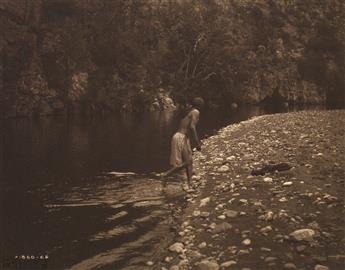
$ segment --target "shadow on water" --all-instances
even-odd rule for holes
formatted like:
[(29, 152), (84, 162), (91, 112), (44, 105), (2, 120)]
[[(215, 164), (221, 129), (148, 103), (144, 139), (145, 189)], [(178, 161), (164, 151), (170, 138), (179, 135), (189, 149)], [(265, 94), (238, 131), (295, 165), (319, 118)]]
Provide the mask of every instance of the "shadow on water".
[[(179, 183), (171, 183), (167, 192), (162, 187), (162, 182), (152, 177), (147, 173), (168, 169), (170, 139), (179, 124), (177, 114), (173, 112), (155, 112), (138, 115), (129, 114), (87, 119), (78, 117), (70, 118), (58, 117), (35, 120), (23, 119), (7, 121), (2, 133), (3, 139), (0, 147), (4, 155), (1, 166), (3, 175), (0, 185), (2, 192), (1, 227), (2, 254), (6, 258), (23, 255), (32, 255), (36, 256), (49, 254), (48, 267), (56, 269), (69, 267), (73, 269), (106, 269), (110, 267), (118, 269), (136, 269), (154, 255), (169, 236), (171, 204), (184, 199)], [(283, 110), (272, 111), (259, 107), (247, 107), (232, 111), (203, 111), (198, 128), (200, 136), (204, 138), (211, 135), (224, 126), (269, 112), (278, 112)], [(124, 176), (114, 176), (103, 174), (111, 171), (135, 172), (135, 174)]]

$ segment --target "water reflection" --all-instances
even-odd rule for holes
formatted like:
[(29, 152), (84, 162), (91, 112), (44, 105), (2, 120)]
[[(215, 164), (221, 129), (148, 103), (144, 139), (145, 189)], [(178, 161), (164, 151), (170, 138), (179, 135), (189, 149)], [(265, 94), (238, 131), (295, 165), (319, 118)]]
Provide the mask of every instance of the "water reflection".
[[(83, 186), (73, 188), (70, 192), (63, 194), (57, 194), (55, 198), (50, 197), (44, 206), (47, 211), (46, 218), (53, 219), (62, 218), (69, 230), (74, 230), (71, 239), (63, 227), (57, 232), (64, 240), (53, 247), (53, 254), (58, 258), (66, 257), (66, 252), (77, 253), (87, 245), (88, 251), (98, 255), (89, 257), (89, 254), (81, 254), (77, 257), (71, 258), (70, 264), (78, 262), (70, 268), (75, 269), (91, 269), (102, 266), (109, 268), (116, 267), (133, 255), (137, 256), (136, 263), (130, 264), (126, 263), (127, 267), (135, 265), (139, 267), (145, 263), (146, 257), (137, 253), (137, 248), (143, 248), (142, 244), (150, 240), (150, 245), (146, 248), (146, 252), (151, 251), (146, 256), (154, 254), (156, 245), (161, 244), (161, 236), (168, 233), (169, 220), (165, 217), (170, 214), (168, 204), (174, 196), (175, 200), (184, 195), (179, 183), (169, 183), (168, 187), (173, 197), (167, 197), (163, 191), (162, 182), (151, 178), (147, 175), (131, 175), (122, 177), (112, 176), (100, 176), (96, 182)], [(77, 218), (87, 210), (89, 222), (83, 223), (83, 219)], [(107, 260), (99, 261), (100, 255), (107, 256), (109, 248), (113, 251)], [(81, 222), (83, 226), (83, 231), (77, 231), (80, 227)], [(66, 249), (69, 243), (74, 243), (72, 247)], [(55, 261), (56, 265), (61, 265), (60, 261)]]

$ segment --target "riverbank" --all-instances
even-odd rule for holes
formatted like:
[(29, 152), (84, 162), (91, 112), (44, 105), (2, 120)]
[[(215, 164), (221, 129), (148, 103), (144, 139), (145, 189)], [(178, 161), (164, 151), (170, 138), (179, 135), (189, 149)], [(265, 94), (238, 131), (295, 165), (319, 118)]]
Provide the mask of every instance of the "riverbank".
[[(204, 140), (201, 153), (195, 153), (195, 166), (199, 175), (193, 179), (195, 184), (201, 184), (188, 197), (189, 204), (180, 218), (175, 240), (159, 262), (154, 262), (154, 269), (198, 269), (203, 270), (212, 269), (318, 269), (343, 269), (345, 256), (344, 218), (344, 177), (345, 173), (344, 152), (345, 110), (340, 111), (306, 111), (283, 114), (265, 115), (224, 128), (216, 135)], [(267, 165), (285, 164), (278, 171), (264, 173), (263, 168)]]

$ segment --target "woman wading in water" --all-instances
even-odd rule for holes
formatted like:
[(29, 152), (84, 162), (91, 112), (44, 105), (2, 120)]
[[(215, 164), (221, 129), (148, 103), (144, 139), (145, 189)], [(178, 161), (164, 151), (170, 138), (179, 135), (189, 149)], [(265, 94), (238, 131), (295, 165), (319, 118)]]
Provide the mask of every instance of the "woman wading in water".
[(180, 172), (180, 174), (185, 180), (184, 174), (181, 170), (185, 169), (185, 174), (187, 178), (187, 183), (188, 189), (190, 189), (191, 179), (193, 172), (193, 167), (192, 150), (190, 140), (192, 137), (196, 144), (196, 148), (199, 152), (201, 149), (201, 145), (196, 128), (198, 121), (199, 121), (200, 111), (204, 106), (204, 101), (201, 97), (197, 97), (192, 100), (192, 106), (187, 112), (180, 122), (179, 127), (177, 131), (173, 136), (171, 142), (171, 146), (170, 165), (173, 167), (159, 176), (168, 176), (174, 173)]

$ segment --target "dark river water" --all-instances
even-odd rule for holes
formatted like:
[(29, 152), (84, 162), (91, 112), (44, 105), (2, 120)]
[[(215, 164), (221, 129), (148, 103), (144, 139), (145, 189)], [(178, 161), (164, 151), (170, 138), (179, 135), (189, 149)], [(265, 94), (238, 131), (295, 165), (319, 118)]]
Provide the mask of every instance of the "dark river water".
[[(44, 117), (36, 120), (18, 119), (5, 122), (1, 131), (1, 216), (1, 254), (3, 266), (16, 265), (23, 268), (76, 269), (143, 269), (146, 262), (158, 254), (159, 249), (169, 236), (169, 230), (171, 203), (179, 197), (179, 193), (168, 196), (162, 192), (162, 182), (150, 176), (150, 172), (168, 169), (170, 139), (177, 127), (179, 113), (169, 112), (155, 112), (138, 115), (112, 115), (100, 118), (62, 117)], [(220, 128), (267, 112), (259, 107), (247, 107), (231, 112), (202, 112), (198, 129), (201, 138), (204, 138)], [(133, 172), (137, 174), (123, 176), (107, 175), (111, 171), (122, 172)]]

